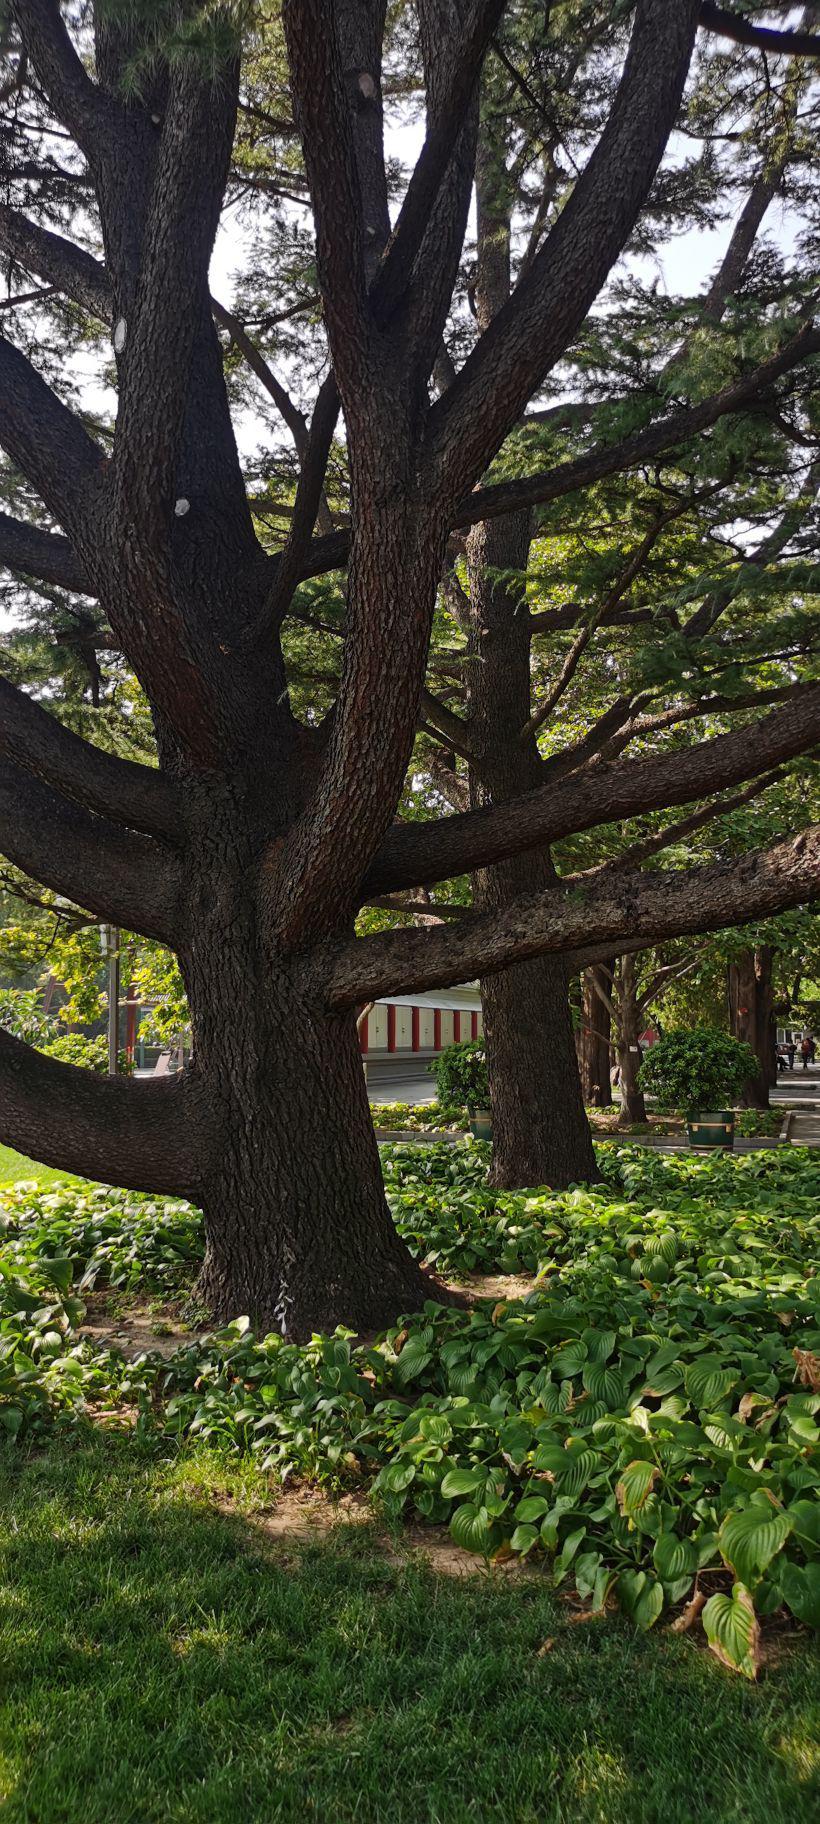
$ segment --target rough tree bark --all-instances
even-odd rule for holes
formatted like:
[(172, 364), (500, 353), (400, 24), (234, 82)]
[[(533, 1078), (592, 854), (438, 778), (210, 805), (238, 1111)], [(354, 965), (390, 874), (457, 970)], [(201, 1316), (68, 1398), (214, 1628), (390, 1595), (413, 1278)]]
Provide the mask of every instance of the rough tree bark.
[(642, 1018), (642, 1010), (638, 1001), (635, 958), (630, 955), (622, 955), (616, 971), (616, 991), (617, 1019), (615, 1025), (615, 1048), (619, 1075), (618, 1086), (620, 1106), (619, 1125), (628, 1126), (647, 1122), (645, 1098), (638, 1081), (641, 1059), (639, 1040)]
[(583, 1097), (586, 1106), (602, 1108), (610, 1106), (612, 1099), (610, 1068), (611, 1040), (611, 1016), (609, 1006), (599, 993), (602, 986), (608, 994), (615, 966), (615, 958), (601, 964), (595, 964), (582, 972), (580, 1019), (577, 1045)]
[(777, 1077), (776, 1054), (776, 1032), (774, 1016), (773, 946), (765, 944), (744, 949), (729, 965), (727, 971), (727, 989), (730, 1029), (734, 1037), (749, 1044), (758, 1059), (758, 1069), (744, 1086), (742, 1099), (745, 1106), (766, 1109), (770, 1103), (770, 1089)]

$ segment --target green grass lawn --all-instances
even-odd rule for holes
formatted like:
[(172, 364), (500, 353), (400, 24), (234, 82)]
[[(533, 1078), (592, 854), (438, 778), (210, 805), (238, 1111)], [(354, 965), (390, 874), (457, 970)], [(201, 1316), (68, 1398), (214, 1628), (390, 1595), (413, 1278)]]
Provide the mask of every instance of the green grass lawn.
[(0, 1185), (10, 1183), (16, 1180), (33, 1180), (43, 1185), (65, 1180), (68, 1175), (29, 1159), (8, 1147), (0, 1145)]
[[(5, 1611), (0, 1739), (0, 1811), (5, 1824), (229, 1824), (237, 1820), (356, 1820), (358, 1824), (455, 1824), (504, 1818), (512, 1824), (707, 1824), (782, 1824), (810, 1816), (820, 1764), (817, 1659), (801, 1637), (786, 1639), (757, 1688), (729, 1674), (690, 1640), (639, 1634), (619, 1619), (574, 1625), (542, 1577), (448, 1579), (411, 1560), (396, 1564), (359, 1526), (308, 1547), (268, 1542), (252, 1521), (261, 1484), (248, 1469), (203, 1456), (162, 1460), (121, 1439), (75, 1439), (42, 1451), (4, 1455), (0, 1463), (0, 1600)], [(231, 1513), (213, 1500), (233, 1491)]]

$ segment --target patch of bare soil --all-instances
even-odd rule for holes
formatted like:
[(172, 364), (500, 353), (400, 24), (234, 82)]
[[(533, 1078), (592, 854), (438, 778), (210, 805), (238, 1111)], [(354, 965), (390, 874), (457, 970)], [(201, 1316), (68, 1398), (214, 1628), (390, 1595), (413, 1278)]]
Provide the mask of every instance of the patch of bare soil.
[(153, 1352), (168, 1357), (173, 1354), (196, 1334), (183, 1321), (178, 1307), (171, 1303), (161, 1306), (141, 1301), (136, 1297), (132, 1300), (107, 1290), (87, 1293), (85, 1300), (86, 1312), (80, 1334), (100, 1347), (117, 1350), (129, 1361), (144, 1353)]
[[(403, 1525), (395, 1535), (377, 1524), (369, 1497), (362, 1491), (335, 1496), (306, 1486), (292, 1486), (277, 1494), (269, 1507), (241, 1516), (257, 1541), (262, 1540), (275, 1548), (323, 1542), (348, 1530), (368, 1526), (368, 1549), (377, 1549), (390, 1563), (401, 1564), (417, 1556), (438, 1572), (451, 1577), (486, 1575), (485, 1561), (455, 1545), (445, 1527)], [(498, 1560), (492, 1567), (492, 1575), (532, 1576), (538, 1572), (518, 1558)], [(226, 1495), (217, 1499), (219, 1510), (230, 1515), (239, 1514), (230, 1496)]]
[(497, 1302), (511, 1303), (522, 1300), (538, 1289), (538, 1282), (534, 1276), (525, 1274), (511, 1275), (485, 1275), (476, 1273), (467, 1276), (458, 1283), (458, 1288), (467, 1295), (468, 1301), (472, 1304), (491, 1299)]

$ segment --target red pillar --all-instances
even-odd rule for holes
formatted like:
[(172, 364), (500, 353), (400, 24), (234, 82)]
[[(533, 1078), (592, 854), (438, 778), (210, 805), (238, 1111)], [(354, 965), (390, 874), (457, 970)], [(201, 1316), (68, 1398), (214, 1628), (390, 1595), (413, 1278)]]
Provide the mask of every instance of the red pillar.
[(474, 1041), (478, 1039), (478, 1021), (479, 1017), (477, 1012), (472, 1012), (470, 1017), (471, 1019), (471, 1037)]
[(417, 1052), (420, 1048), (420, 1009), (414, 1006), (411, 1011), (412, 1051)]
[(440, 1009), (435, 1009), (434, 1014), (434, 1048), (437, 1052), (442, 1049), (441, 1040), (441, 1014)]
[(455, 1043), (460, 1042), (461, 1038), (461, 1015), (460, 1011), (456, 1010), (453, 1015), (453, 1039)]
[(388, 1005), (387, 1014), (387, 1048), (389, 1052), (395, 1052), (396, 1048), (396, 1010), (394, 1005)]

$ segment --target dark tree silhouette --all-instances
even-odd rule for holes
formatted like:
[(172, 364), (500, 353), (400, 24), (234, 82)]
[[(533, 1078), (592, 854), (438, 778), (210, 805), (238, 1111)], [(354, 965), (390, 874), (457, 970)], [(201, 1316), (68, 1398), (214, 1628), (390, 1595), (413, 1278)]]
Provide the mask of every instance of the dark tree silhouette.
[[(605, 130), (548, 237), (439, 400), (429, 394), (465, 233), (474, 170), (479, 70), (504, 0), (417, 0), (418, 34), (427, 94), (427, 136), (392, 230), (387, 218), (380, 101), (383, 0), (285, 0), (283, 11), (292, 95), (315, 223), (318, 278), (333, 370), (316, 397), (287, 542), (274, 560), (257, 543), (235, 442), (207, 281), (229, 166), (239, 90), (239, 50), (228, 13), (164, 49), (148, 8), (143, 46), (139, 8), (95, 7), (93, 77), (78, 54), (55, 0), (11, 0), (26, 69), (80, 152), (101, 228), (105, 264), (51, 229), (6, 209), (2, 236), (30, 272), (111, 325), (119, 404), (110, 453), (59, 398), (21, 347), (1, 341), (2, 444), (59, 531), (1, 517), (0, 556), (14, 571), (96, 597), (153, 710), (160, 770), (120, 763), (75, 739), (23, 694), (4, 687), (0, 712), (0, 849), (29, 874), (99, 916), (158, 939), (179, 955), (191, 1009), (195, 1059), (181, 1084), (103, 1083), (0, 1035), (1, 1137), (47, 1161), (132, 1186), (189, 1193), (204, 1209), (208, 1250), (200, 1289), (216, 1315), (245, 1312), (296, 1337), (343, 1321), (369, 1329), (416, 1305), (430, 1288), (396, 1236), (386, 1205), (356, 1039), (356, 1007), (381, 993), (435, 986), (543, 956), (721, 926), (807, 900), (820, 881), (820, 830), (805, 831), (752, 858), (674, 874), (607, 869), (537, 886), (447, 924), (356, 939), (353, 919), (365, 900), (520, 858), (565, 834), (726, 789), (811, 748), (820, 728), (820, 686), (800, 691), (754, 726), (672, 753), (591, 766), (422, 826), (395, 822), (417, 725), (435, 599), (452, 528), (488, 522), (660, 453), (742, 407), (820, 347), (820, 335), (808, 317), (766, 361), (719, 392), (554, 471), (478, 486), (490, 462), (574, 337), (635, 225), (676, 120), (701, 12), (699, 0), (637, 0), (629, 50)], [(299, 581), (347, 565), (347, 610), (338, 701), (321, 726), (299, 722), (290, 706), (279, 632)], [(349, 528), (315, 537), (330, 443), (342, 413), (352, 496)]]

